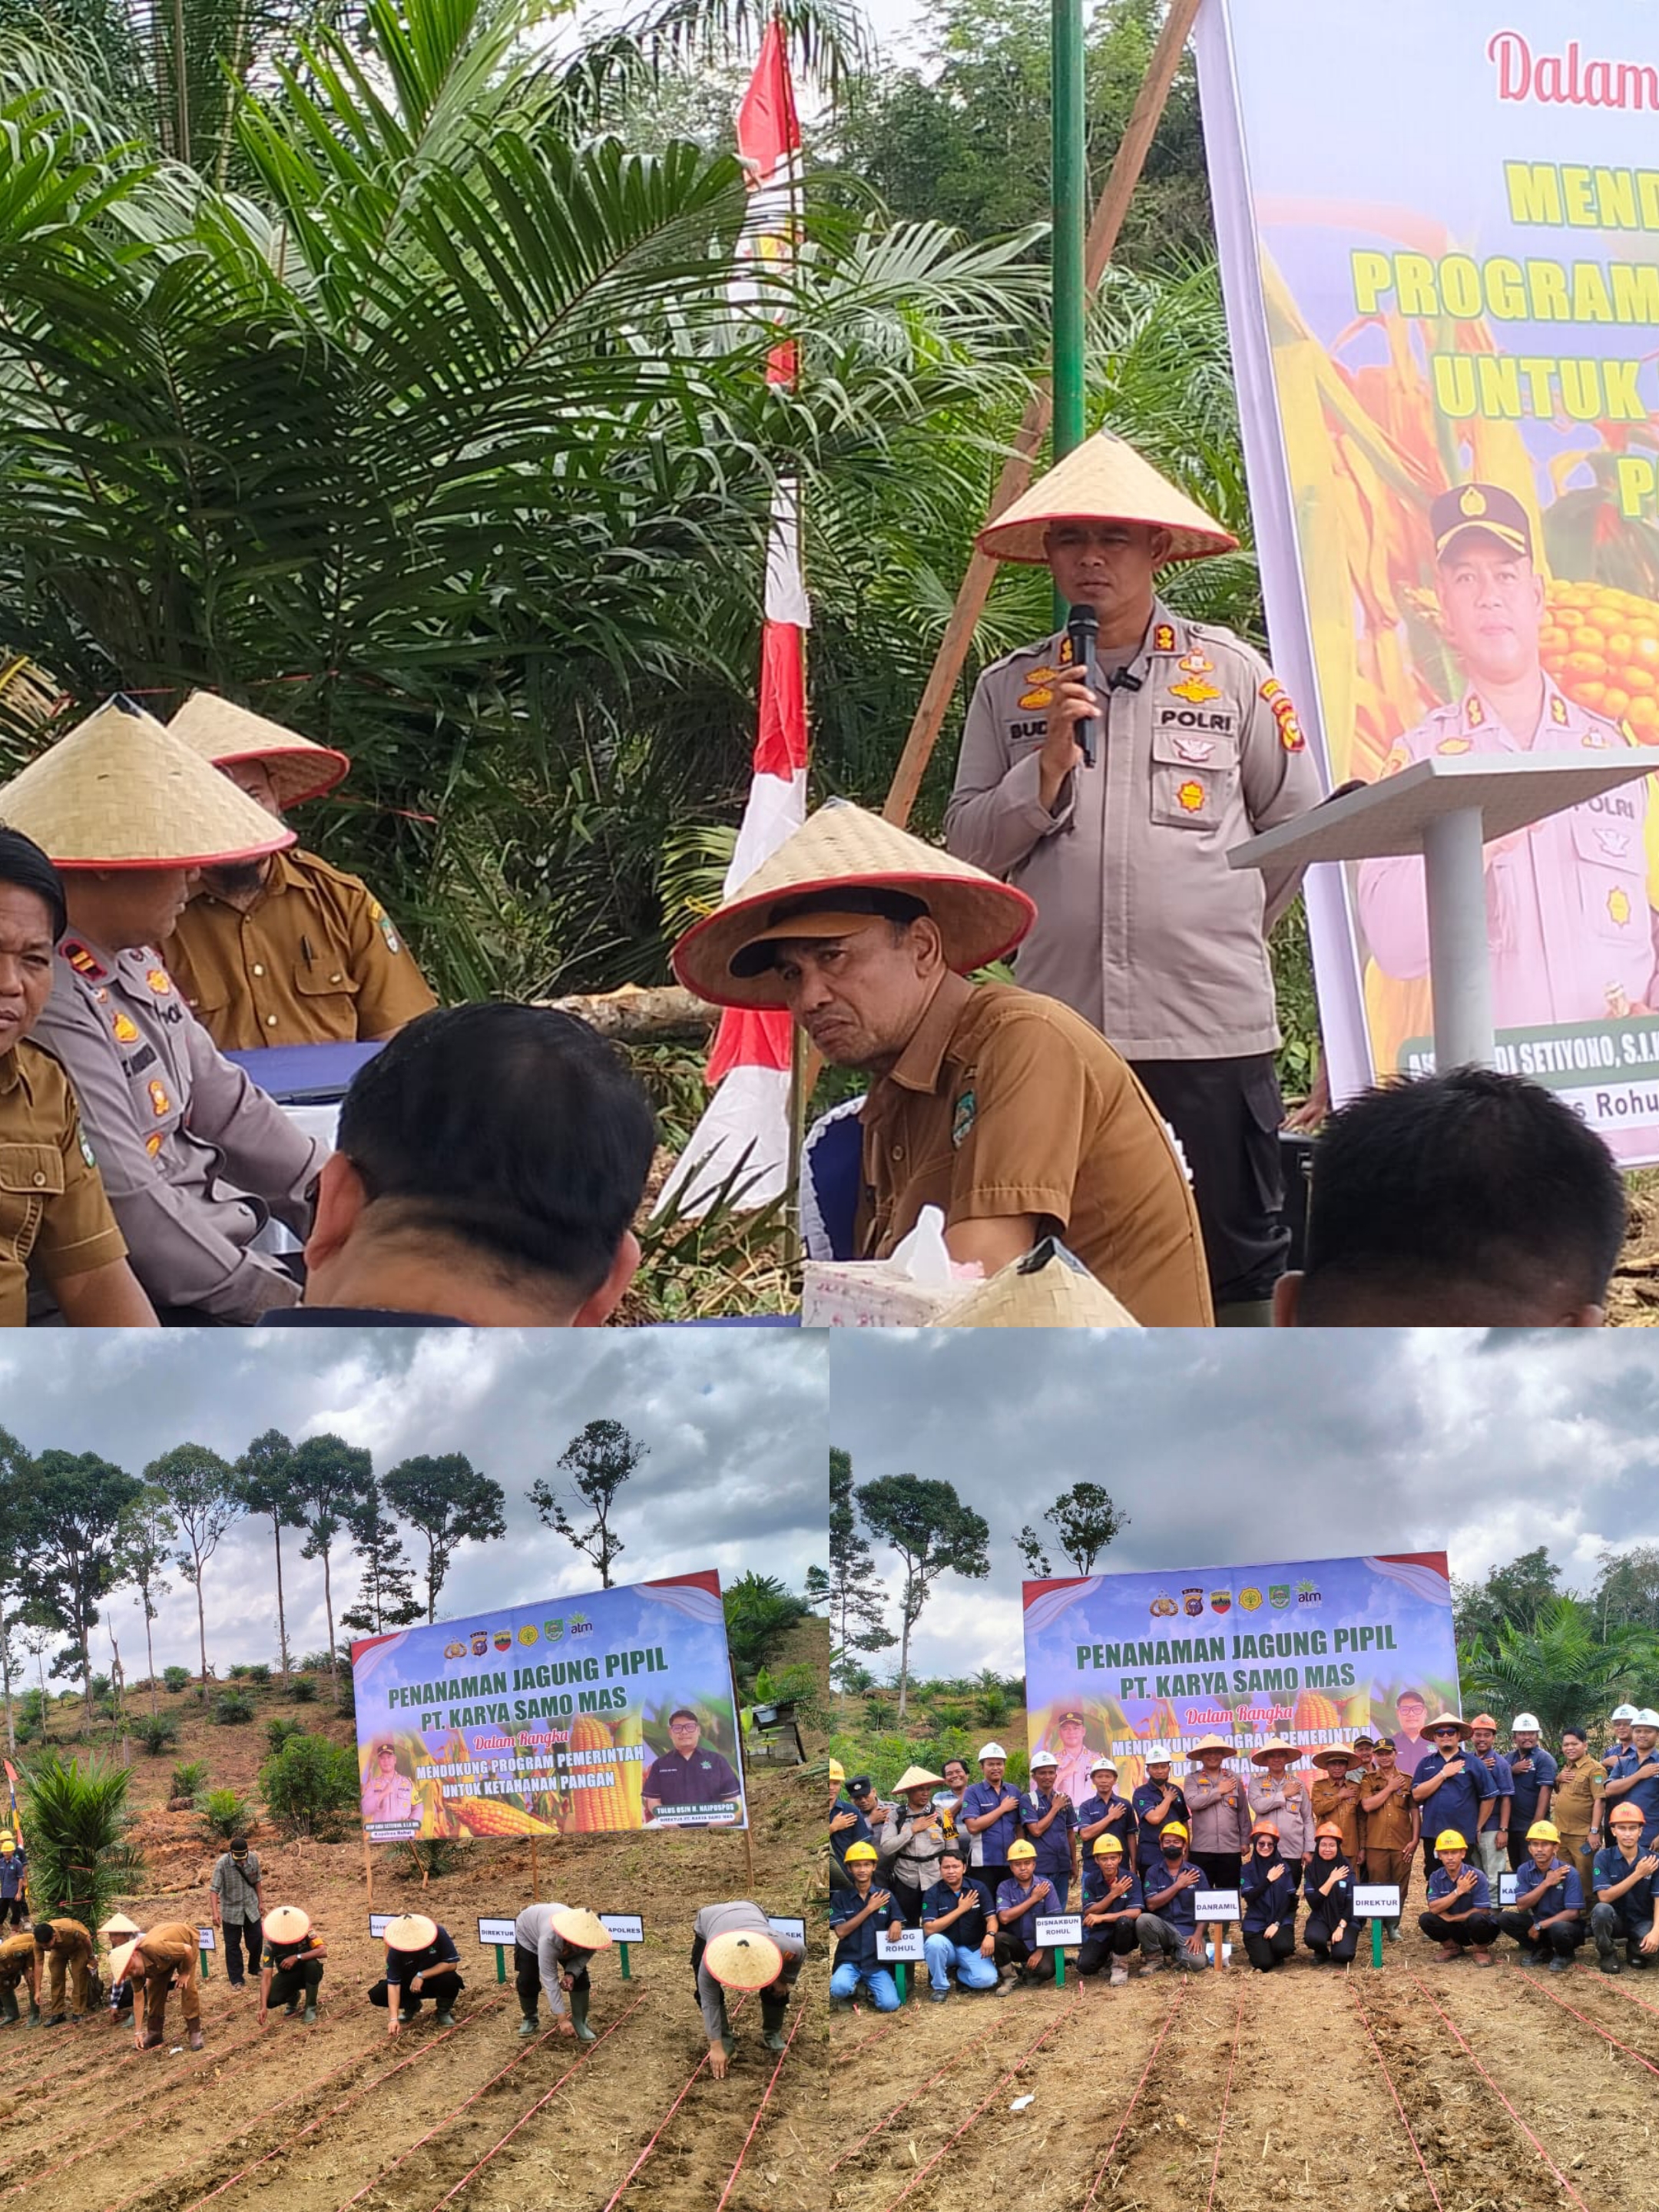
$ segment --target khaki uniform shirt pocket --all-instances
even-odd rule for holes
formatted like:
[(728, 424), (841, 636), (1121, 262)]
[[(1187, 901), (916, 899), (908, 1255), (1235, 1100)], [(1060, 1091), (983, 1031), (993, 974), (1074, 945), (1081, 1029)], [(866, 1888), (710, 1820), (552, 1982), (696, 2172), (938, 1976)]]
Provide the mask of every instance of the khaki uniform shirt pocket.
[(358, 1035), (356, 998), (361, 986), (343, 961), (325, 955), (309, 963), (302, 959), (295, 962), (292, 973), (295, 994), (302, 1007), (307, 1034), (313, 1042), (355, 1041)]
[(64, 1158), (55, 1145), (0, 1144), (0, 1253), (20, 1263), (26, 1262), (33, 1247), (49, 1201), (63, 1194), (64, 1187)]

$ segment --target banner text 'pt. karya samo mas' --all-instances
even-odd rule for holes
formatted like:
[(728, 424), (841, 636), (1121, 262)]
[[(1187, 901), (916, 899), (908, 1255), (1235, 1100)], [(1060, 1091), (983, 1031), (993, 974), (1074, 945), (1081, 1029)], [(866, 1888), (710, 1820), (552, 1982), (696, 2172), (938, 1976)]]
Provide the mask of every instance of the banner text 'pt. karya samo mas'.
[(746, 1826), (736, 1705), (718, 1574), (712, 1571), (514, 1607), (353, 1643), (352, 1657), (364, 1832), (371, 1841), (640, 1829), (646, 1826)]

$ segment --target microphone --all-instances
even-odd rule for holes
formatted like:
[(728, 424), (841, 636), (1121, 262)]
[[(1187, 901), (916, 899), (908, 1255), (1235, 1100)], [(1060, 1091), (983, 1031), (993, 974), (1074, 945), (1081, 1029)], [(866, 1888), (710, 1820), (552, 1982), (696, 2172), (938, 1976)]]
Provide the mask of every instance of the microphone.
[[(1066, 623), (1066, 635), (1072, 651), (1072, 668), (1083, 675), (1091, 690), (1098, 690), (1100, 680), (1096, 661), (1096, 647), (1099, 622), (1093, 607), (1081, 604), (1071, 606)], [(1075, 735), (1082, 750), (1085, 766), (1092, 767), (1096, 764), (1098, 729), (1098, 719), (1092, 716), (1075, 725)]]

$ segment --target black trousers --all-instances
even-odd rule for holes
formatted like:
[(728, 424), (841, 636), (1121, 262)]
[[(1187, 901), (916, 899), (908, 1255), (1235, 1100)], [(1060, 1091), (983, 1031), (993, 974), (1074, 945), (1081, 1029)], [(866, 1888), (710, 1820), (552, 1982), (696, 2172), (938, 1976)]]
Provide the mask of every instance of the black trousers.
[(1235, 1892), (1238, 1891), (1242, 1872), (1242, 1860), (1237, 1851), (1206, 1852), (1188, 1851), (1191, 1862), (1201, 1869), (1205, 1877), (1205, 1887)]
[[(515, 1942), (514, 1952), (514, 1969), (515, 1986), (523, 2015), (532, 2020), (537, 2017), (538, 2001), (542, 1990), (538, 1955)], [(587, 1991), (591, 1987), (587, 1966), (585, 1963), (569, 1974), (572, 1989)]]
[(262, 1936), (261, 1923), (257, 1919), (245, 1922), (226, 1917), (222, 1926), (222, 1947), (227, 1978), (232, 1988), (242, 1986), (244, 1979), (243, 1949), (246, 1954), (246, 1971), (249, 1976), (258, 1974)]
[(968, 1878), (981, 1881), (988, 1889), (994, 1909), (1000, 1884), (1011, 1878), (1010, 1869), (1006, 1863), (988, 1863), (977, 1868), (969, 1867), (967, 1870)]
[(269, 2006), (284, 2006), (314, 2003), (324, 1971), (324, 1961), (319, 1959), (301, 1957), (298, 1965), (290, 1971), (279, 1968), (273, 1971), (267, 1997)]
[(1304, 1944), (1317, 1955), (1325, 1956), (1345, 1962), (1352, 1959), (1356, 1954), (1360, 1924), (1351, 1917), (1340, 1939), (1332, 1942), (1330, 1930), (1334, 1923), (1310, 1914), (1302, 1933)]
[(1024, 1968), (1029, 1954), (1024, 1942), (1011, 1931), (999, 1928), (994, 1936), (994, 1962), (1000, 1971), (1007, 1966)]
[(1498, 1915), (1488, 1913), (1475, 1913), (1462, 1920), (1449, 1923), (1437, 1912), (1425, 1911), (1419, 1915), (1419, 1929), (1437, 1942), (1456, 1944), (1460, 1948), (1473, 1946), (1485, 1948), (1495, 1940), (1500, 1929)]
[(1278, 1925), (1271, 1938), (1263, 1932), (1243, 1931), (1243, 1940), (1247, 1954), (1253, 1966), (1260, 1971), (1267, 1972), (1292, 1956), (1295, 1947), (1294, 1917), (1287, 1916)]
[(1189, 1170), (1216, 1306), (1266, 1299), (1285, 1266), (1291, 1236), (1283, 1217), (1285, 1196), (1279, 1135), (1284, 1112), (1272, 1053), (1237, 1058), (1131, 1062), (1134, 1073), (1179, 1139)]
[(901, 1919), (907, 1929), (921, 1926), (923, 1893), (907, 1883), (890, 1875), (881, 1885), (889, 1890), (891, 1899), (890, 1914)]
[(1587, 1931), (1582, 1917), (1558, 1923), (1534, 1935), (1532, 1915), (1511, 1909), (1500, 1911), (1498, 1920), (1501, 1931), (1525, 1950), (1540, 1955), (1558, 1954), (1568, 1957), (1584, 1942)]
[(1127, 1956), (1138, 1948), (1136, 1922), (1133, 1917), (1089, 1930), (1077, 1954), (1076, 1965), (1079, 1974), (1087, 1976), (1097, 1973), (1113, 1959)]
[[(441, 1968), (424, 1972), (421, 1990), (415, 1993), (403, 1989), (399, 1994), (400, 2007), (404, 2011), (418, 2011), (423, 2003), (429, 2002), (440, 2010), (452, 2008), (465, 1984), (460, 1975), (453, 1968)], [(389, 2002), (389, 1985), (384, 1979), (373, 1985), (368, 1993), (369, 2003), (385, 2009)]]
[(9, 1922), (12, 1926), (21, 1928), (25, 1923), (26, 1904), (21, 1893), (9, 1899), (0, 1899), (0, 1927), (5, 1926)]

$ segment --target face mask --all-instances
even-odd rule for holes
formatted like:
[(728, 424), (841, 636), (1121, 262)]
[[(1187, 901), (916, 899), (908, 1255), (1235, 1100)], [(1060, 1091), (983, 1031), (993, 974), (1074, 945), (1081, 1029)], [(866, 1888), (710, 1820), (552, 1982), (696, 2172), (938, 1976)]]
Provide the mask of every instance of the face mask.
[(1178, 1860), (1182, 1855), (1182, 1847), (1178, 1844), (1163, 1846), (1163, 1854), (1167, 1859)]

